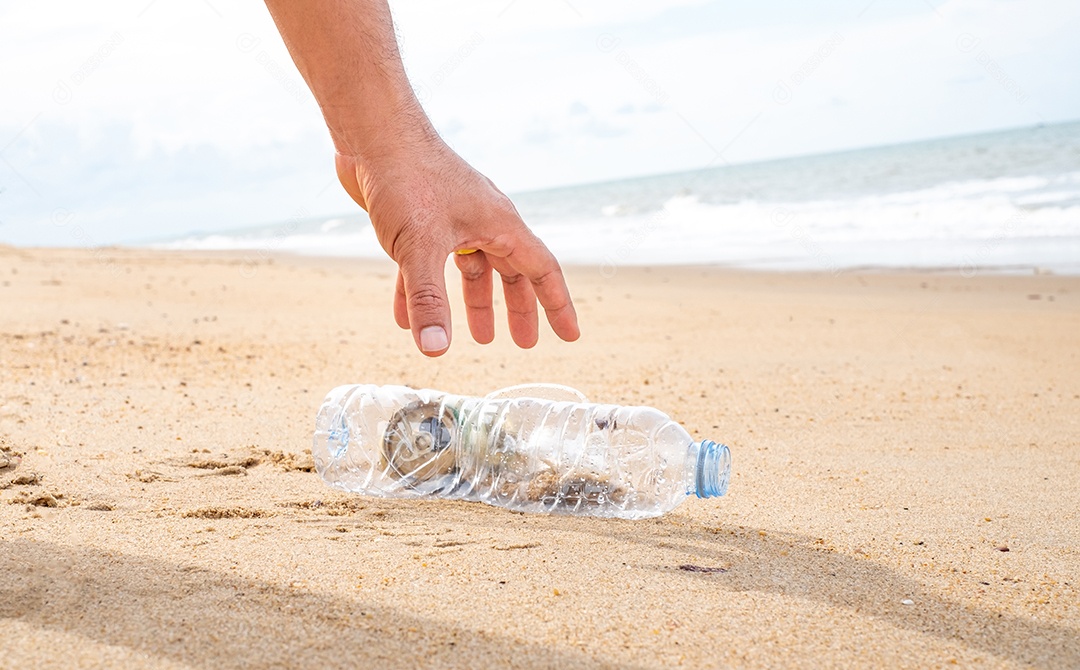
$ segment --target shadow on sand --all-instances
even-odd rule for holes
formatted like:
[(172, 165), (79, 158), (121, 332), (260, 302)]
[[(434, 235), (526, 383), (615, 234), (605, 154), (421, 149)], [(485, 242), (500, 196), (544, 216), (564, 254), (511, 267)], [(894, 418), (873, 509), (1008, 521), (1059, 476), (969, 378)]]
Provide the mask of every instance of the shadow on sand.
[(326, 595), (316, 594), (158, 561), (40, 542), (0, 541), (0, 618), (19, 620), (40, 628), (75, 634), (95, 641), (194, 666), (221, 668), (276, 667), (454, 667), (588, 668), (610, 667), (584, 654), (496, 634), (488, 635), (394, 609), (380, 608)]
[[(387, 608), (154, 560), (26, 541), (0, 541), (0, 617), (20, 620), (39, 627), (78, 634), (86, 638), (193, 665), (213, 665), (221, 668), (302, 664), (309, 667), (361, 667), (374, 664), (523, 667), (606, 667), (592, 656), (531, 641), (477, 631), (416, 615), (417, 608)], [(808, 537), (733, 526), (712, 527), (674, 516), (652, 521), (628, 522), (582, 518), (526, 517), (518, 528), (535, 536), (579, 534), (625, 546), (662, 547), (728, 569), (723, 574), (680, 571), (676, 565), (638, 566), (672, 572), (686, 579), (705, 579), (723, 591), (768, 593), (845, 608), (900, 628), (936, 637), (1013, 662), (1041, 667), (1080, 667), (1080, 636), (1075, 628), (961, 603), (880, 563), (827, 550)], [(398, 510), (405, 516), (488, 526), (496, 536), (505, 530), (506, 512), (479, 508), (469, 503), (442, 504), (438, 511), (422, 504)], [(903, 598), (911, 598), (917, 606), (901, 605)]]
[[(642, 545), (665, 548), (701, 558), (726, 569), (722, 574), (679, 570), (677, 561), (651, 568), (713, 583), (721, 590), (775, 594), (794, 599), (805, 599), (855, 611), (896, 627), (936, 637), (1010, 661), (1042, 667), (1080, 668), (1080, 636), (1076, 628), (999, 612), (959, 602), (880, 563), (827, 550), (808, 536), (735, 526), (707, 526), (678, 516), (646, 521), (619, 521), (579, 518), (538, 517), (531, 519), (532, 533), (542, 536), (546, 532), (575, 532), (596, 537), (605, 536), (624, 546)], [(900, 600), (911, 599), (918, 606), (905, 606)], [(972, 577), (973, 589), (978, 588), (976, 577)]]

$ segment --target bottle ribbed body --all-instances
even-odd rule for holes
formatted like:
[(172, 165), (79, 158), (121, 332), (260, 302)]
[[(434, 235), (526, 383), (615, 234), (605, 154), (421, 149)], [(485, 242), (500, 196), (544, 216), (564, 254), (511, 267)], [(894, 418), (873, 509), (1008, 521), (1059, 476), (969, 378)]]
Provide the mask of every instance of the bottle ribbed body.
[[(682, 427), (656, 409), (528, 398), (476, 398), (396, 386), (353, 385), (336, 388), (329, 393), (318, 414), (313, 450), (316, 469), (328, 484), (343, 490), (384, 497), (436, 497), (484, 502), (523, 512), (573, 514), (636, 519), (657, 516), (671, 510), (689, 494), (721, 495), (726, 487), (729, 459), (726, 448), (715, 444), (707, 455)], [(703, 479), (700, 465), (706, 462), (715, 470)], [(702, 481), (712, 482), (702, 494)]]

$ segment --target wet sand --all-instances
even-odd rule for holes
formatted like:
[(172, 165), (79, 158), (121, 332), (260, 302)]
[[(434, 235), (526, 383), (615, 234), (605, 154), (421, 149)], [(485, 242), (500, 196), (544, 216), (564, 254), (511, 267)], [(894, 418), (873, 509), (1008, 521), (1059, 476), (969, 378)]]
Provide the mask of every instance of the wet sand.
[[(575, 268), (568, 272), (582, 322), (583, 340), (566, 345), (546, 332), (535, 350), (515, 350), (502, 324), (495, 345), (475, 345), (460, 319), (451, 353), (438, 361), (424, 359), (390, 316), (393, 270), (389, 263), (229, 254), (0, 249), (0, 451), (0, 631), (3, 667), (781, 667), (1080, 666), (1080, 277), (909, 274), (768, 274), (696, 268)], [(637, 522), (520, 515), (479, 504), (375, 500), (331, 491), (310, 469), (309, 447), (315, 412), (326, 390), (346, 382), (398, 383), (475, 394), (531, 380), (570, 384), (597, 401), (652, 405), (668, 412), (693, 434), (729, 443), (735, 463), (728, 497), (688, 501), (664, 518)]]

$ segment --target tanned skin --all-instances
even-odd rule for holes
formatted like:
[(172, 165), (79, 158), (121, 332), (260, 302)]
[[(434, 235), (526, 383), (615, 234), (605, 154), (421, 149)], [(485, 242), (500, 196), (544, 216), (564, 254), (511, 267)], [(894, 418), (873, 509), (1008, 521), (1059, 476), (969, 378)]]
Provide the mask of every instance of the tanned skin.
[(394, 318), (400, 327), (411, 330), (417, 346), (428, 356), (440, 356), (451, 346), (451, 317), (444, 279), (446, 257), (457, 250), (454, 259), (461, 273), (468, 324), (474, 340), (484, 344), (494, 339), (493, 270), (501, 276), (512, 340), (524, 349), (534, 346), (538, 338), (537, 299), (543, 307), (552, 330), (568, 342), (580, 337), (576, 314), (559, 262), (524, 223), (510, 199), (445, 144), (419, 104), (404, 72), (387, 0), (265, 0), (294, 61), (320, 105), (335, 146), (336, 171), (343, 188), (369, 215), (380, 243), (399, 268), (394, 304)]

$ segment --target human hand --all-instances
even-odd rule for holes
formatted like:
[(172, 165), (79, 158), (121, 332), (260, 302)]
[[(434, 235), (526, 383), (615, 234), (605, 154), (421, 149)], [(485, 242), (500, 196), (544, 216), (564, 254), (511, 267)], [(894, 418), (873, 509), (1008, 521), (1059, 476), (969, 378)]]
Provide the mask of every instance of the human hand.
[(399, 52), (390, 9), (386, 0), (265, 0), (296, 65), (318, 101), (337, 150), (336, 165), (340, 181), (355, 201), (368, 211), (381, 246), (399, 265), (394, 311), (398, 325), (411, 329), (417, 345), (426, 355), (439, 356), (447, 350), (451, 341), (450, 314), (444, 283), (445, 260), (452, 251), (477, 250), (454, 258), (462, 275), (468, 323), (475, 340), (485, 344), (494, 338), (492, 269), (501, 275), (512, 338), (520, 347), (533, 347), (538, 337), (536, 300), (542, 303), (553, 331), (568, 342), (579, 337), (576, 315), (559, 264), (541, 241), (526, 227), (509, 199), (445, 145), (436, 133), (409, 84)]
[(461, 273), (468, 325), (475, 341), (485, 344), (494, 340), (493, 270), (501, 276), (511, 337), (518, 346), (530, 349), (538, 340), (537, 298), (542, 306), (553, 331), (563, 340), (572, 341), (579, 337), (576, 313), (558, 262), (544, 244), (526, 226), (509, 198), (437, 138), (433, 137), (421, 142), (403, 143), (391, 153), (361, 160), (338, 152), (335, 162), (338, 176), (347, 193), (368, 212), (380, 244), (399, 267), (393, 312), (398, 326), (411, 330), (417, 346), (428, 356), (443, 355), (451, 343), (451, 319), (444, 279), (445, 259), (454, 251), (477, 250), (472, 253), (455, 253), (455, 262)]

